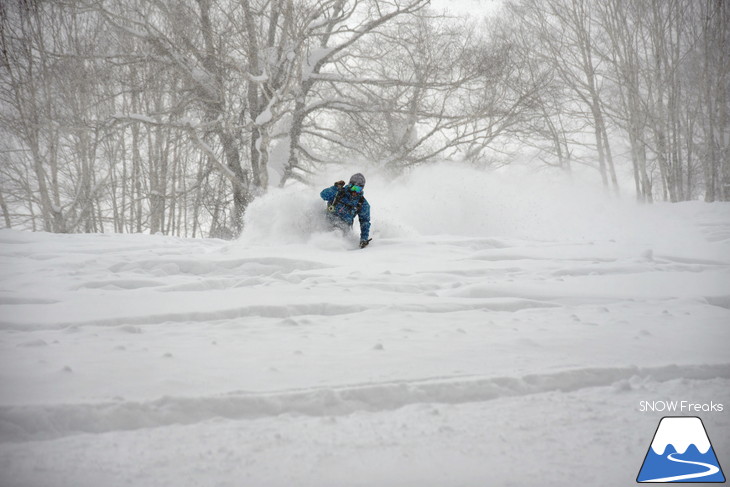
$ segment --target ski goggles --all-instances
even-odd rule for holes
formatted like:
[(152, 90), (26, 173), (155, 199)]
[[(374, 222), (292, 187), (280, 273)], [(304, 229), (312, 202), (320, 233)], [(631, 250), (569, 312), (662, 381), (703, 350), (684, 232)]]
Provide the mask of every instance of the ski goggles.
[(355, 184), (351, 185), (349, 190), (356, 193), (360, 193), (364, 190), (363, 186), (353, 185)]

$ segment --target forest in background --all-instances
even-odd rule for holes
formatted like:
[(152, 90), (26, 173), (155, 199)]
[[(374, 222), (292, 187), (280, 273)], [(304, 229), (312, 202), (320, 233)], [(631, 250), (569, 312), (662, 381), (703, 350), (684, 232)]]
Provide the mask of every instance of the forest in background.
[[(361, 162), (395, 177), (423, 164), (453, 160), (487, 169), (529, 149), (541, 163), (568, 172), (587, 166), (596, 172), (608, 192), (635, 193), (638, 201), (730, 201), (729, 43), (730, 5), (722, 0), (507, 0), (497, 14), (484, 19), (451, 17), (429, 6), (428, 0), (6, 0), (0, 8), (0, 227), (57, 232), (147, 232), (189, 237), (234, 237), (241, 233), (247, 206), (271, 187), (308, 182), (328, 165)], [(620, 173), (631, 174), (629, 187)]]

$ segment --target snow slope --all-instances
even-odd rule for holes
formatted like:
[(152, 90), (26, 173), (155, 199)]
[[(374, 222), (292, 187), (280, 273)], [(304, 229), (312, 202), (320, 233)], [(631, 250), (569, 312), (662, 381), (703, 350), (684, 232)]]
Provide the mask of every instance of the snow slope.
[[(245, 236), (236, 242), (141, 235), (56, 235), (0, 230), (0, 486), (222, 485), (285, 486), (627, 485), (633, 483), (662, 413), (639, 412), (639, 401), (677, 400), (724, 403), (724, 412), (701, 413), (721, 465), (730, 465), (730, 205), (694, 203), (641, 207), (567, 185), (495, 176), (488, 178), (465, 169), (433, 168), (412, 174), (407, 182), (370, 179), (366, 193), (373, 207), (373, 246), (354, 251), (357, 236), (339, 237), (318, 222), (323, 205), (312, 191), (273, 190), (250, 207)], [(439, 180), (440, 192), (423, 191)]]

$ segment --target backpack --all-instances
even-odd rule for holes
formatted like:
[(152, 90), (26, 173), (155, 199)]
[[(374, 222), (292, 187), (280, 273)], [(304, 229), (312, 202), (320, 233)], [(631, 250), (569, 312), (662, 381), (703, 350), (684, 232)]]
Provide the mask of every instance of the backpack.
[[(340, 203), (340, 201), (347, 191), (344, 186), (339, 189), (332, 203), (328, 208), (328, 212), (334, 212), (336, 205)], [(355, 215), (359, 214), (362, 208), (364, 200), (364, 194), (361, 193), (356, 206), (355, 207)], [(352, 208), (353, 206), (346, 203), (342, 203), (343, 205), (348, 206)]]

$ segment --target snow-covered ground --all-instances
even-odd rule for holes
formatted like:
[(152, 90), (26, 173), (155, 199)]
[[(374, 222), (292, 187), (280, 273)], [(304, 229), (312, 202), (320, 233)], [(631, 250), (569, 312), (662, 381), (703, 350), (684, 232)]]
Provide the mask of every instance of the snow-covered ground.
[(436, 168), (411, 175), (408, 184), (374, 179), (366, 190), (373, 209), (373, 245), (355, 251), (356, 237), (340, 238), (316, 222), (322, 207), (315, 192), (274, 190), (251, 205), (244, 237), (235, 242), (142, 235), (57, 235), (0, 230), (0, 485), (5, 486), (524, 486), (633, 485), (660, 418), (669, 413), (640, 411), (641, 400), (724, 404), (723, 412), (682, 413), (701, 416), (722, 466), (730, 463), (730, 204), (637, 205), (595, 194), (493, 177), (474, 184), (475, 173)]

